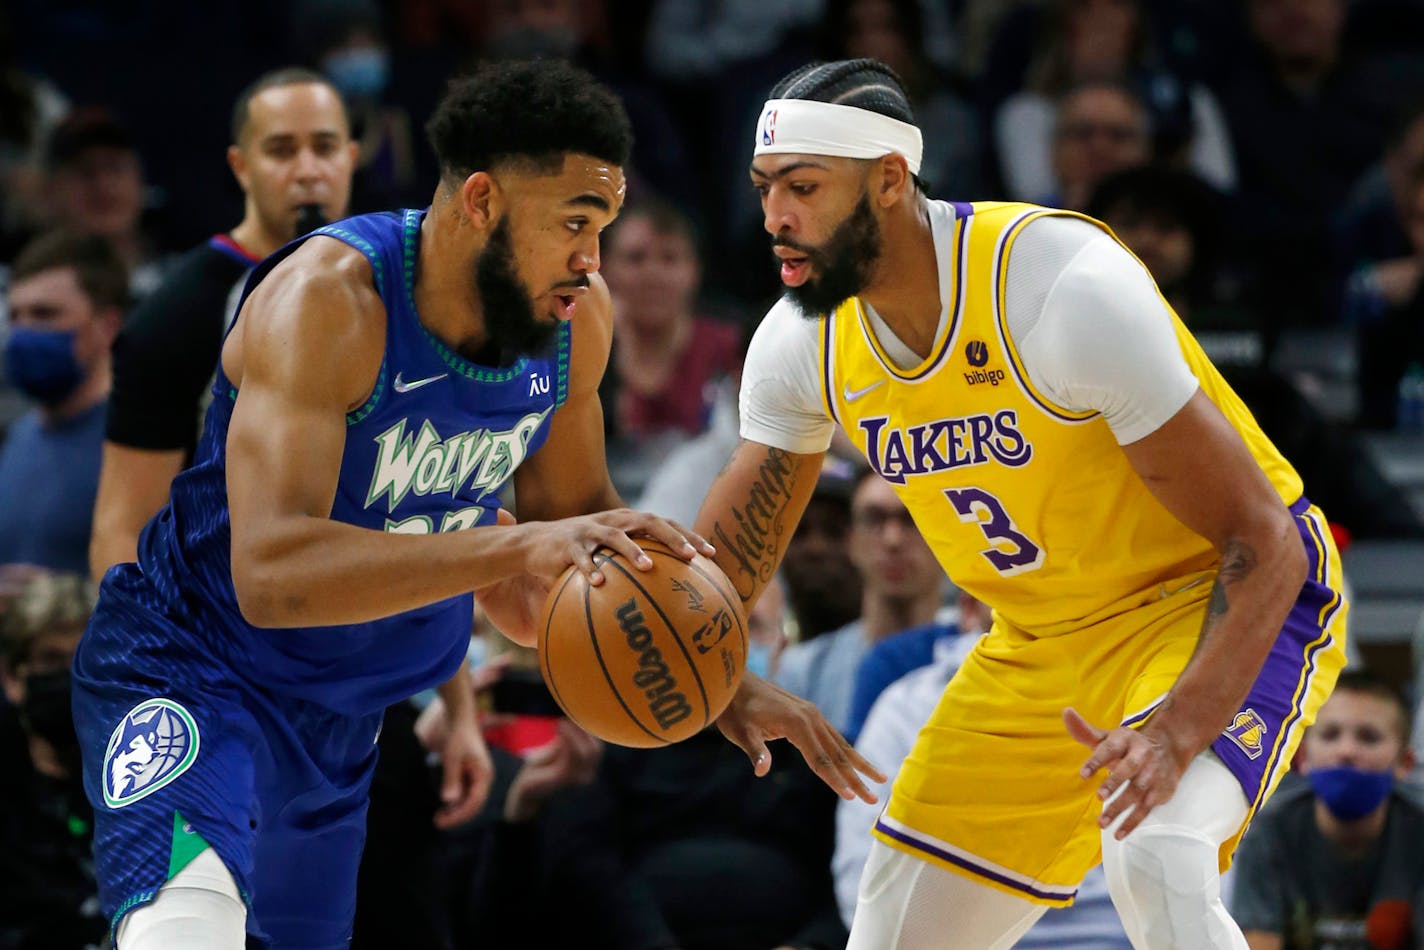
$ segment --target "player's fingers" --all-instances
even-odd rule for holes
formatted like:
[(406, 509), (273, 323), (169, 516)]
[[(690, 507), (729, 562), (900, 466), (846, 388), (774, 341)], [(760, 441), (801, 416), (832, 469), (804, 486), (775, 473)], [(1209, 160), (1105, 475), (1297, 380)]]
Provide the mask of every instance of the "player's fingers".
[(600, 545), (596, 542), (585, 542), (574, 545), (569, 552), (569, 561), (584, 574), (592, 585), (597, 586), (603, 582), (603, 575), (595, 562), (594, 557)]
[(716, 552), (715, 547), (704, 537), (679, 522), (670, 520), (669, 523), (685, 537), (690, 544), (705, 556), (712, 557)]
[(759, 777), (765, 776), (770, 769), (771, 759), (770, 753), (763, 739), (743, 729), (734, 727), (725, 727), (721, 730), (727, 738), (745, 752), (751, 761), (755, 775)]
[(615, 528), (604, 528), (600, 533), (600, 543), (620, 554), (630, 563), (640, 570), (651, 570), (653, 566), (652, 560), (646, 553), (626, 531)]
[(1146, 786), (1142, 772), (1147, 759), (1146, 753), (1139, 749), (1133, 749), (1113, 765), (1108, 776), (1099, 786), (1099, 798), (1106, 799), (1125, 783), (1132, 781), (1141, 788)]
[(1140, 790), (1134, 787), (1131, 781), (1122, 783), (1105, 802), (1098, 822), (1100, 828), (1107, 828), (1123, 814), (1137, 805), (1141, 796)]
[(503, 508), (499, 508), (496, 512), (496, 524), (500, 526), (512, 526), (517, 524), (517, 519), (507, 510)]
[(1081, 777), (1087, 778), (1101, 769), (1114, 769), (1130, 749), (1130, 743), (1127, 737), (1115, 730), (1100, 741), (1080, 771)]
[(1063, 710), (1062, 716), (1065, 726), (1070, 736), (1076, 741), (1090, 748), (1096, 748), (1103, 739), (1108, 735), (1107, 731), (1095, 727), (1085, 719), (1073, 707), (1068, 707)]

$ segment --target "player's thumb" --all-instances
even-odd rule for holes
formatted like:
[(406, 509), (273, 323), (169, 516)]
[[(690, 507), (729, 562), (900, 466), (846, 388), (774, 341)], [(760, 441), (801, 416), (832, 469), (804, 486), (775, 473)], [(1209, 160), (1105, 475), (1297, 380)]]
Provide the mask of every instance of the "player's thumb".
[(1068, 733), (1077, 742), (1094, 749), (1108, 733), (1092, 725), (1072, 707), (1066, 707), (1063, 711), (1063, 720)]
[(500, 526), (512, 526), (517, 524), (517, 519), (507, 510), (503, 508), (498, 508), (496, 514), (496, 524)]

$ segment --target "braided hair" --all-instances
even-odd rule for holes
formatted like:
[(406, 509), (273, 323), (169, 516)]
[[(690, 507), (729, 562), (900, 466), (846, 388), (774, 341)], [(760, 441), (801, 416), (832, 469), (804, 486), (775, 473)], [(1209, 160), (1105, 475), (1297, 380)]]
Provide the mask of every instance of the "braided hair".
[[(778, 81), (769, 94), (770, 99), (800, 99), (849, 106), (880, 114), (913, 125), (915, 120), (904, 84), (895, 71), (880, 61), (868, 57), (828, 62), (814, 62), (798, 68)], [(928, 188), (918, 175), (911, 175), (920, 193), (927, 193)]]

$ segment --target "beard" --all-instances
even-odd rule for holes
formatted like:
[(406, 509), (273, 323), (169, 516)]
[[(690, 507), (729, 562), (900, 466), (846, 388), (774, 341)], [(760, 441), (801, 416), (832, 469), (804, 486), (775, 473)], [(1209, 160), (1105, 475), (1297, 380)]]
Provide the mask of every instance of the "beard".
[(510, 237), (509, 220), (507, 215), (498, 223), (476, 261), (476, 286), (483, 313), (489, 348), (500, 355), (501, 364), (514, 361), (517, 357), (543, 353), (553, 344), (558, 328), (558, 321), (542, 321), (537, 318), (531, 296), (518, 275), (517, 264)]
[(816, 276), (795, 287), (784, 287), (785, 295), (793, 301), (807, 318), (814, 319), (832, 312), (845, 301), (861, 292), (868, 284), (874, 267), (881, 254), (881, 239), (879, 229), (866, 195), (862, 195), (854, 210), (835, 229), (829, 238), (819, 247), (808, 247), (786, 239), (773, 239), (772, 245), (789, 247), (805, 254)]

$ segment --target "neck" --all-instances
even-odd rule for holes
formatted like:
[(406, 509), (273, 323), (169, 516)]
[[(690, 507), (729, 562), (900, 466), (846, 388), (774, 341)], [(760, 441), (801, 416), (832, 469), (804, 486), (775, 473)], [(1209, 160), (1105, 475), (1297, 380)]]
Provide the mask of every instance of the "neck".
[(938, 266), (927, 202), (917, 196), (886, 218), (882, 231), (881, 254), (869, 283), (859, 296), (872, 306), (898, 338), (922, 359), (930, 355), (940, 320), (941, 312)]
[(1388, 813), (1389, 801), (1388, 797), (1375, 810), (1357, 820), (1345, 821), (1338, 818), (1317, 797), (1314, 808), (1316, 823), (1322, 835), (1348, 855), (1355, 855), (1363, 852), (1382, 835)]
[(290, 236), (285, 237), (264, 226), (251, 207), (243, 219), (228, 235), (246, 251), (260, 258), (266, 257), (283, 245)]
[(45, 739), (33, 735), (28, 737), (28, 748), (33, 766), (38, 773), (56, 779), (64, 779), (68, 777), (68, 773), (61, 763), (53, 746)]
[(867, 640), (874, 642), (910, 628), (930, 623), (934, 620), (939, 604), (939, 589), (932, 589), (923, 593), (905, 597), (894, 597), (867, 594), (863, 600), (861, 617), (863, 633)]
[(454, 351), (463, 354), (477, 353), (488, 341), (482, 304), (474, 282), (473, 262), (460, 256), (459, 224), (438, 195), (422, 224), (414, 281), (414, 299), (421, 323), (439, 340)]
[(107, 398), (111, 387), (111, 370), (107, 361), (83, 381), (76, 390), (62, 401), (52, 406), (41, 406), (39, 410), (43, 421), (48, 425), (59, 424), (78, 416)]

